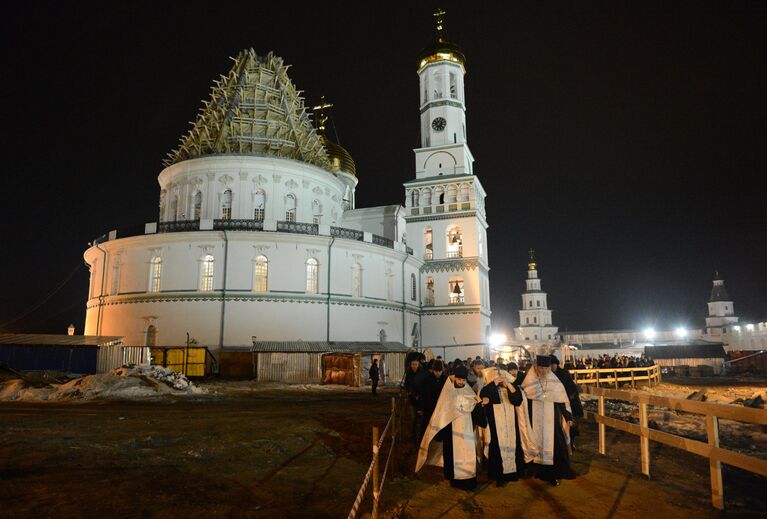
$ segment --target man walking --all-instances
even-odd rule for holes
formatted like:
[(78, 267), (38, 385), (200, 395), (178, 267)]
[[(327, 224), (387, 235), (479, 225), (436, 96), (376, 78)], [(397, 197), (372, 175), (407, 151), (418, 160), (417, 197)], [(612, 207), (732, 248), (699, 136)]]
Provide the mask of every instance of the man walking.
[(372, 395), (377, 396), (376, 390), (379, 380), (379, 372), (378, 359), (373, 359), (372, 365), (369, 370), (369, 376), (371, 381), (372, 387)]

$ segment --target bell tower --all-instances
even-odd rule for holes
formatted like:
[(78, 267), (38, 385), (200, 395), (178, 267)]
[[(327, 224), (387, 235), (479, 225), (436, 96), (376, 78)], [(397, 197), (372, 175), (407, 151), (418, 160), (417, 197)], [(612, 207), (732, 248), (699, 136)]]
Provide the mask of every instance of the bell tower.
[(465, 57), (460, 48), (447, 40), (444, 11), (439, 9), (434, 14), (435, 32), (434, 41), (421, 52), (418, 63), (421, 147), (415, 149), (415, 179), (404, 184), (408, 244), (425, 262), (421, 269), (422, 341), (424, 346), (437, 347), (448, 358), (486, 355), (486, 343), (490, 328), (489, 269), (488, 262), (485, 205), (485, 192), (479, 180), (473, 173), (473, 158), (467, 144), (464, 89)]

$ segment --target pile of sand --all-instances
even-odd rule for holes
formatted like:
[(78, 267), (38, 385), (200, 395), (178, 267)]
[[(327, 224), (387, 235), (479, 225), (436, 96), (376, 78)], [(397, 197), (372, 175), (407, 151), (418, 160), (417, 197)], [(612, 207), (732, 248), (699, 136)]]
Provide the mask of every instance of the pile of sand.
[(158, 366), (126, 366), (112, 370), (110, 373), (84, 376), (61, 384), (51, 384), (36, 387), (22, 379), (15, 379), (0, 383), (0, 401), (58, 401), (104, 399), (123, 399), (151, 397), (165, 395), (200, 394), (206, 392), (188, 380), (183, 374)]

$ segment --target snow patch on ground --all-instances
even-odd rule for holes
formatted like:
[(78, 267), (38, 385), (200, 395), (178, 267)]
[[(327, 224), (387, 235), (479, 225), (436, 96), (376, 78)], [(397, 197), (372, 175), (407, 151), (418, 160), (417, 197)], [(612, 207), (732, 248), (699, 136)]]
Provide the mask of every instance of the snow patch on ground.
[(34, 401), (38, 402), (104, 399), (128, 399), (170, 395), (201, 394), (207, 392), (189, 381), (183, 374), (158, 366), (127, 366), (115, 369), (108, 373), (84, 376), (61, 384), (51, 384), (35, 387), (22, 379), (13, 379), (0, 384), (0, 401)]

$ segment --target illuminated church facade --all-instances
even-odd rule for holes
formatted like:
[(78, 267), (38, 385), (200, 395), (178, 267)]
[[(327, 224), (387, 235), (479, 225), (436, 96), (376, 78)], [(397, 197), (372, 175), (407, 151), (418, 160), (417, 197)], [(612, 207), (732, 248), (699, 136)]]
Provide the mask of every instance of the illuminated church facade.
[(415, 152), (416, 177), (404, 183), (406, 204), (364, 208), (356, 206), (357, 170), (349, 153), (325, 135), (326, 104), (315, 107), (313, 121), (281, 58), (271, 53), (259, 57), (252, 49), (239, 53), (231, 70), (215, 83), (193, 126), (159, 172), (159, 218), (138, 231), (115, 230), (94, 241), (84, 254), (91, 273), (86, 313), (85, 334), (123, 336), (123, 345), (168, 346), (184, 344), (187, 334), (216, 355), (226, 346), (245, 346), (257, 341), (364, 341), (399, 342), (408, 347), (438, 347), (452, 358), (485, 354), (490, 325), (489, 272), (484, 191), (473, 170), (473, 159), (466, 140), (465, 59), (459, 48), (445, 40), (442, 13), (437, 13), (437, 40), (421, 54), (418, 66), (422, 144)]

